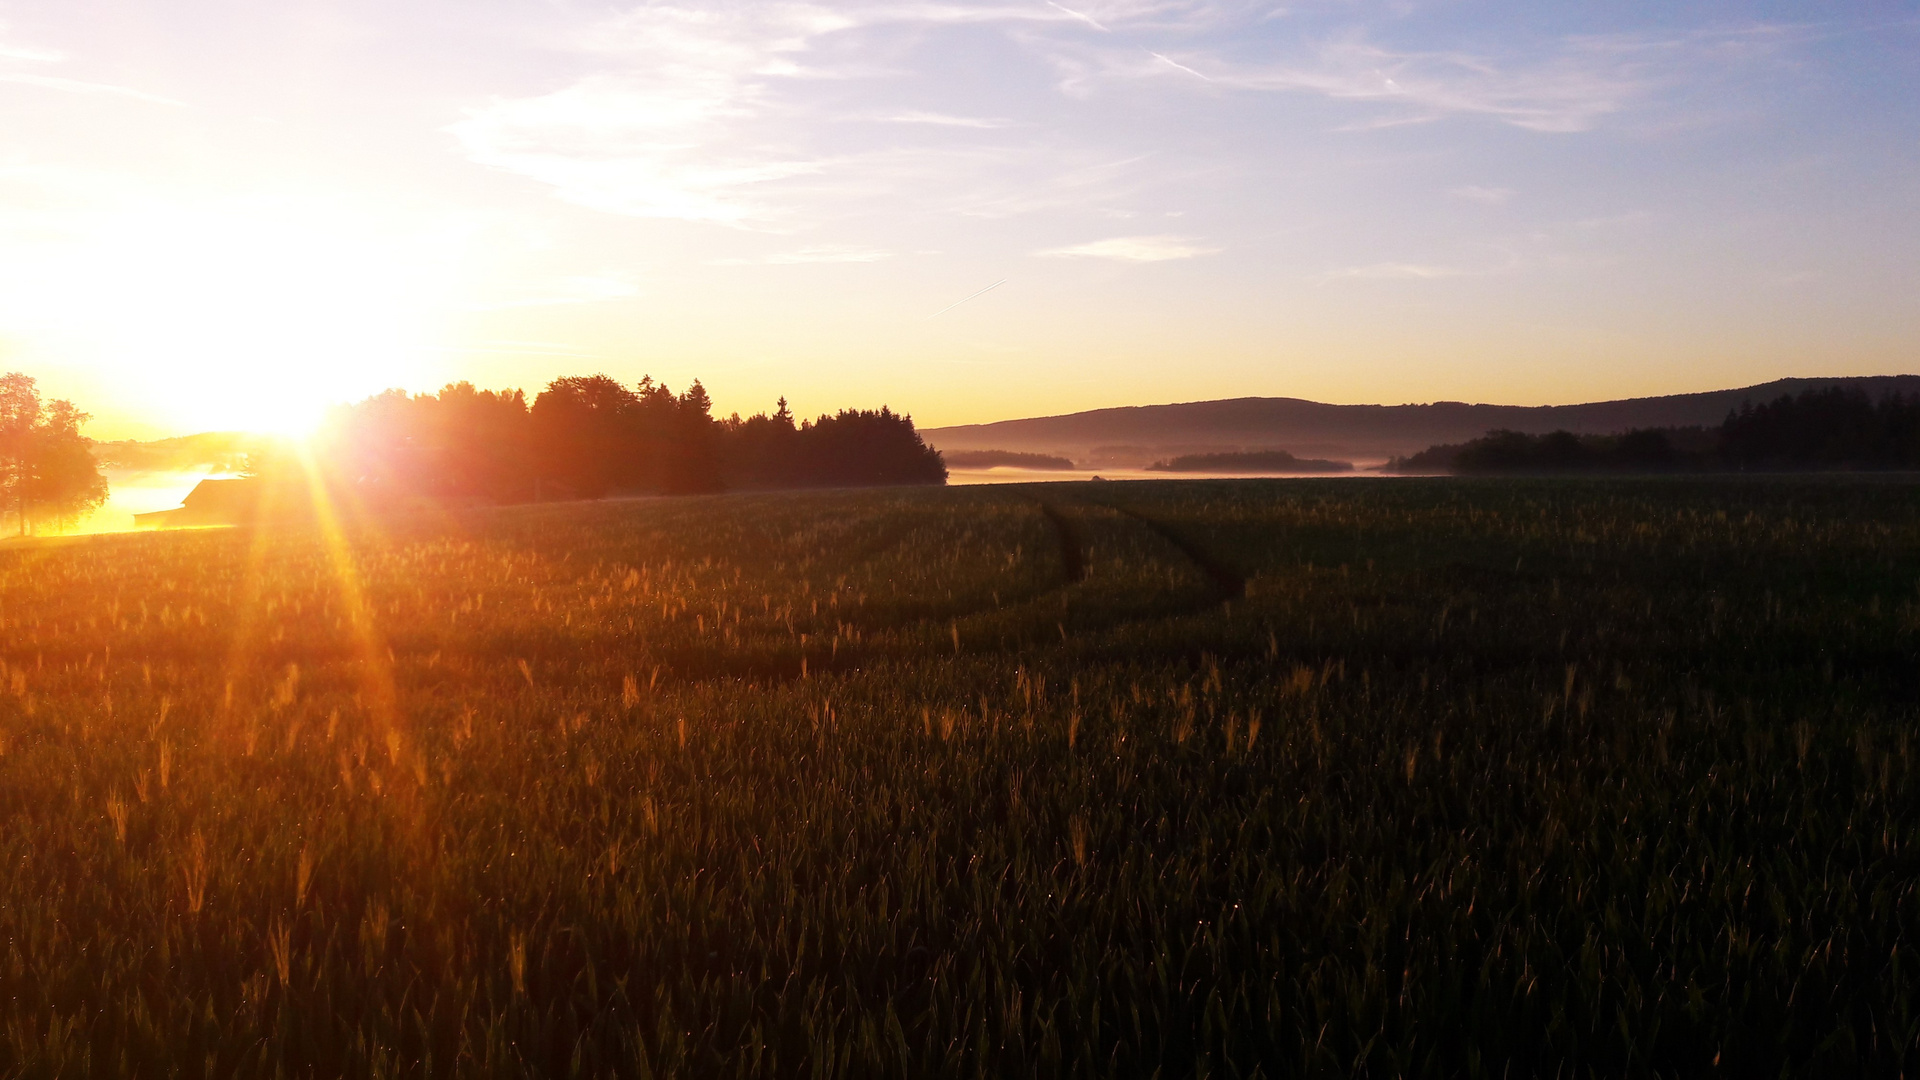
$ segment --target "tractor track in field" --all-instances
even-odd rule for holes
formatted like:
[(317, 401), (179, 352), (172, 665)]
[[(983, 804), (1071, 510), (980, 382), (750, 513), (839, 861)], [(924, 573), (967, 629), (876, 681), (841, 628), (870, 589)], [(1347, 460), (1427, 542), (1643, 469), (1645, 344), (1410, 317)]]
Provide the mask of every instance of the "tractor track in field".
[(1124, 506), (1108, 503), (1099, 503), (1145, 526), (1178, 550), (1198, 567), (1213, 585), (1219, 602), (1226, 603), (1243, 598), (1246, 594), (1246, 580), (1243, 574), (1215, 557), (1175, 527), (1148, 515)]
[[(1086, 500), (1085, 505), (1103, 507), (1143, 525), (1167, 542), (1198, 567), (1214, 588), (1220, 603), (1245, 598), (1246, 580), (1242, 573), (1218, 559), (1175, 527), (1144, 513), (1124, 506), (1097, 500)], [(1040, 502), (1041, 511), (1053, 527), (1059, 540), (1061, 562), (1068, 586), (1083, 581), (1087, 574), (1085, 546), (1075, 525), (1052, 503)]]
[(1059, 542), (1059, 551), (1063, 572), (1067, 585), (1077, 584), (1084, 580), (1087, 574), (1085, 547), (1077, 529), (1053, 504), (1042, 502), (1040, 506), (1041, 511), (1053, 527)]

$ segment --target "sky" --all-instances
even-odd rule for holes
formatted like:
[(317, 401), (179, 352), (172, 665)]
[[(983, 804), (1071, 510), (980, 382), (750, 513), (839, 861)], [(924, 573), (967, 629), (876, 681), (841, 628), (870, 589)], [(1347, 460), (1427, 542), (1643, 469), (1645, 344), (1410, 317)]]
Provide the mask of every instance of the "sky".
[(452, 380), (535, 391), (562, 374), (650, 375), (677, 390), (699, 377), (723, 412), (760, 412), (784, 394), (800, 414), (888, 404), (928, 427), (1123, 405), (1265, 394), (1352, 403), (1454, 400), (1545, 404), (1722, 388), (1793, 376), (1920, 372), (1920, 3), (1150, 2), (631, 3), (624, 0), (0, 0), (0, 366), (92, 411), (99, 439), (300, 426), (336, 402), (394, 387), (429, 392)]

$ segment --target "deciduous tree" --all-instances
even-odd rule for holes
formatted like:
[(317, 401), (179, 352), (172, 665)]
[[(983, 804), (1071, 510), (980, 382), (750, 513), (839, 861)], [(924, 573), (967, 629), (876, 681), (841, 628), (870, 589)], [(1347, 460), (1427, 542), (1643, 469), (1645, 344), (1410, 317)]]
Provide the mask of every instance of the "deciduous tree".
[(79, 430), (90, 417), (66, 399), (43, 404), (35, 379), (16, 372), (0, 377), (0, 509), (14, 518), (20, 535), (26, 535), (34, 523), (70, 522), (88, 513), (105, 501), (109, 489), (90, 450), (91, 442)]

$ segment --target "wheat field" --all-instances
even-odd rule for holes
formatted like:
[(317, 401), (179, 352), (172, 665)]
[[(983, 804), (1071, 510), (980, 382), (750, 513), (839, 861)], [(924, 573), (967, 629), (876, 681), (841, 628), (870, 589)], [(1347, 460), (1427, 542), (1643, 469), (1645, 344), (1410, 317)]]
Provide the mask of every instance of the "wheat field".
[(1920, 1063), (1920, 997), (1915, 991), (1920, 488), (1896, 478), (1736, 481), (1200, 481), (717, 496), (467, 510), (291, 527), (92, 537), (0, 549), (0, 1076), (1091, 1076), (1899, 1074)]

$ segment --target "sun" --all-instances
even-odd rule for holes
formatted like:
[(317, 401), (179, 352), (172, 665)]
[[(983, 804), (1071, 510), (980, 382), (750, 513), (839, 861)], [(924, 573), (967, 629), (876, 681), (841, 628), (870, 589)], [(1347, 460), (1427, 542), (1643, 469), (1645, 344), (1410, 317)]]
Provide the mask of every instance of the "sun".
[(324, 421), (330, 400), (312, 386), (293, 380), (283, 383), (237, 388), (231, 398), (224, 402), (208, 402), (217, 416), (236, 418), (217, 426), (256, 434), (303, 440), (313, 435)]
[(128, 209), (72, 251), (71, 287), (47, 292), (78, 308), (64, 322), (90, 328), (82, 348), (177, 431), (234, 430), (293, 436), (311, 434), (331, 406), (404, 384), (434, 356), (431, 319), (458, 270), (399, 228), (324, 200), (248, 199), (187, 208), (174, 205)]

